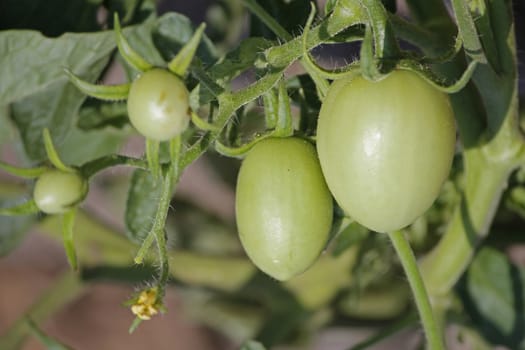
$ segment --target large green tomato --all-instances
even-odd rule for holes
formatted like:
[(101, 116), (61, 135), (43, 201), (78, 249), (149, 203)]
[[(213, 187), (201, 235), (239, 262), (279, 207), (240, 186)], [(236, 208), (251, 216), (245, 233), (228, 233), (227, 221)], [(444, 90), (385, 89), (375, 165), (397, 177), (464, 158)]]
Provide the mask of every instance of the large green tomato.
[(370, 82), (361, 77), (338, 80), (331, 85), (320, 112), (317, 133), (317, 148), (322, 169), (328, 185), (338, 204), (356, 221), (372, 230), (379, 232), (390, 232), (407, 226), (428, 209), (436, 198), (450, 171), (455, 145), (455, 125), (453, 112), (447, 95), (439, 91), (414, 73), (406, 71), (395, 71), (379, 82)]
[(173, 138), (181, 133), (187, 128), (190, 118), (189, 95), (188, 91), (183, 82), (178, 77), (166, 70), (160, 69), (153, 69), (144, 73), (132, 83), (128, 98), (127, 107), (130, 120), (132, 124), (140, 134), (152, 140), (161, 141), (165, 141)]
[(236, 194), (236, 215), (240, 239), (247, 254), (257, 267), (269, 275), (279, 280), (286, 280), (306, 270), (317, 258), (327, 242), (332, 220), (332, 198), (324, 180), (314, 147), (307, 141), (296, 138), (272, 138), (261, 141), (250, 150), (241, 167), (238, 178)]
[(43, 212), (47, 214), (56, 214), (63, 213), (80, 203), (86, 196), (88, 189), (88, 184), (86, 180), (76, 173), (57, 170), (49, 170), (40, 176), (36, 182), (34, 189), (33, 196), (35, 202), (38, 208)]

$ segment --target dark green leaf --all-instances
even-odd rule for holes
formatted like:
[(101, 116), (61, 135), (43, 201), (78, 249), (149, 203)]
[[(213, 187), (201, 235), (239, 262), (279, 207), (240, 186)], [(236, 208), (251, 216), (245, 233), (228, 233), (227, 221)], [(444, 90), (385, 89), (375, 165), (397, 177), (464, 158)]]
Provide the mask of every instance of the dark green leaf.
[(126, 103), (110, 102), (94, 99), (88, 99), (84, 104), (79, 112), (78, 127), (83, 130), (88, 130), (102, 128), (109, 126), (112, 126), (116, 128), (121, 128), (129, 124)]
[(191, 103), (194, 108), (205, 104), (214, 99), (216, 93), (220, 93), (222, 88), (230, 88), (229, 83), (243, 72), (254, 67), (256, 61), (259, 53), (271, 46), (272, 42), (262, 38), (247, 38), (241, 42), (239, 46), (227, 54), (225, 58), (218, 63), (214, 65), (206, 72), (201, 68), (196, 66), (192, 67), (192, 73), (200, 83), (192, 92), (191, 97)]
[(525, 349), (525, 303), (525, 270), (512, 265), (504, 254), (491, 248), (483, 248), (477, 255), (470, 266), (466, 277), (459, 286), (462, 291), (465, 307), (475, 325), (480, 328), (485, 337), (494, 344), (502, 344), (516, 350)]
[(97, 22), (97, 14), (102, 0), (2, 0), (0, 3), (0, 30), (13, 29), (30, 29), (40, 31), (46, 36), (55, 37), (66, 32), (87, 32), (100, 30), (100, 26)]
[[(264, 8), (267, 12), (281, 24), (287, 32), (293, 35), (297, 35), (301, 33), (310, 11), (310, 0), (292, 0), (288, 1), (278, 0), (258, 0), (259, 5)], [(251, 27), (250, 36), (261, 36), (270, 39), (276, 39), (276, 35), (261, 22), (256, 16), (252, 15), (251, 18)]]
[(245, 300), (251, 300), (262, 305), (269, 311), (264, 325), (257, 337), (257, 339), (269, 347), (275, 344), (281, 343), (287, 338), (304, 322), (309, 318), (310, 312), (304, 309), (292, 293), (279, 284), (262, 273), (258, 273), (245, 286), (238, 291), (236, 297)]
[(128, 236), (133, 242), (141, 243), (147, 235), (151, 228), (155, 217), (158, 206), (158, 202), (161, 195), (162, 187), (160, 182), (156, 182), (149, 172), (137, 168), (133, 174), (131, 182), (126, 205), (125, 220)]
[(213, 66), (209, 71), (210, 76), (220, 85), (223, 86), (228, 82), (249, 68), (253, 68), (256, 60), (259, 54), (272, 45), (272, 42), (259, 37), (252, 37), (245, 40), (244, 39), (237, 48), (228, 53), (224, 59), (219, 63)]
[(266, 350), (266, 349), (263, 344), (260, 343), (256, 341), (250, 340), (243, 344), (240, 350)]
[(381, 0), (381, 1), (386, 9), (388, 11), (391, 13), (395, 13), (396, 11), (396, 0)]
[[(166, 62), (174, 58), (181, 49), (190, 39), (194, 32), (194, 27), (189, 19), (182, 14), (174, 13), (170, 13), (163, 16), (152, 31), (152, 37), (156, 48), (161, 54)], [(213, 45), (209, 38), (204, 34), (197, 49), (197, 56), (206, 66), (211, 64), (217, 59), (217, 54)]]
[(300, 107), (300, 120), (299, 129), (307, 135), (314, 133), (317, 127), (317, 121), (319, 113), (319, 110), (321, 103), (318, 97), (315, 84), (309, 75), (298, 75), (299, 89), (291, 89), (290, 92), (291, 92), (290, 96), (294, 102), (298, 103)]

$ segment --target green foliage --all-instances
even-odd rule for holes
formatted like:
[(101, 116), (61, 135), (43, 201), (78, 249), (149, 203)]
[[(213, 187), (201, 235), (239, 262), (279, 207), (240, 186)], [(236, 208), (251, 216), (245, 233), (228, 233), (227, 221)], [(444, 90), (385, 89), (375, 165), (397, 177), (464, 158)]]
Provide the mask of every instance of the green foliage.
[[(159, 299), (142, 301), (142, 305), (154, 305), (156, 311), (163, 310), (163, 299), (168, 278), (173, 278), (196, 319), (234, 339), (245, 350), (258, 350), (288, 342), (303, 347), (311, 334), (323, 326), (366, 320), (369, 326), (386, 319), (393, 321), (376, 335), (355, 346), (361, 350), (414, 323), (414, 309), (401, 269), (408, 255), (397, 257), (388, 236), (374, 233), (354, 221), (338, 207), (334, 208), (331, 236), (323, 254), (310, 271), (282, 284), (258, 272), (244, 253), (231, 223), (215, 217), (199, 206), (172, 198), (183, 170), (205, 153), (248, 149), (269, 135), (293, 136), (315, 142), (318, 116), (330, 80), (361, 74), (370, 81), (381, 80), (394, 69), (409, 70), (450, 93), (450, 86), (463, 88), (450, 95), (459, 133), (459, 141), (451, 174), (431, 208), (395, 236), (402, 241), (405, 233), (415, 250), (428, 293), (435, 302), (434, 310), (420, 312), (425, 321), (434, 313), (441, 328), (453, 320), (448, 311), (464, 310), (461, 327), (466, 338), (524, 350), (525, 272), (489, 245), (505, 247), (519, 241), (525, 215), (524, 171), (508, 176), (525, 164), (525, 143), (518, 129), (518, 78), (512, 1), (451, 1), (451, 14), (442, 0), (407, 0), (407, 16), (397, 16), (395, 0), (328, 0), (320, 13), (305, 0), (245, 0), (241, 2), (223, 0), (206, 12), (208, 34), (193, 36), (199, 25), (180, 13), (167, 13), (157, 18), (154, 1), (132, 0), (5, 0), (0, 3), (0, 143), (13, 153), (19, 164), (1, 163), (1, 171), (33, 179), (51, 164), (77, 171), (87, 179), (115, 166), (134, 166), (123, 211), (127, 237), (119, 236), (79, 210), (73, 227), (73, 210), (64, 217), (64, 238), (60, 237), (61, 217), (33, 215), (37, 210), (34, 200), (13, 187), (11, 178), (0, 178), (0, 213), (19, 216), (0, 216), (0, 256), (6, 255), (15, 248), (34, 224), (57, 239), (63, 239), (72, 262), (74, 244), (83, 278), (90, 281), (105, 278), (135, 283), (139, 280), (153, 286)], [(184, 133), (163, 143), (147, 140), (147, 153), (136, 158), (121, 155), (122, 145), (132, 133), (126, 102), (108, 102), (88, 97), (71, 82), (64, 68), (92, 87), (100, 84), (115, 63), (125, 70), (124, 87), (140, 75), (124, 52), (117, 52), (114, 16), (117, 12), (122, 36), (141, 60), (140, 70), (168, 67), (180, 77), (190, 93), (188, 114), (194, 121)], [(324, 67), (333, 59), (322, 55), (318, 63), (304, 58), (307, 52), (323, 44), (362, 42), (359, 57), (343, 57), (344, 65), (332, 71)], [(39, 323), (81, 289), (80, 276), (68, 276), (36, 308), (35, 322)], [(29, 329), (24, 318), (9, 330), (0, 345), (11, 349), (20, 344)], [(235, 183), (239, 162), (213, 156), (213, 170), (227, 175), (230, 186)], [(47, 128), (56, 152), (45, 152), (43, 130)], [(32, 327), (49, 348), (62, 348), (57, 342)], [(248, 33), (239, 39), (246, 9), (250, 10)], [(133, 266), (130, 254), (142, 243), (136, 262), (145, 262), (146, 266)], [(382, 172), (392, 189), (402, 181)], [(354, 104), (342, 111), (348, 121), (356, 109)], [(337, 163), (346, 150), (330, 149)], [(427, 336), (441, 337), (424, 322)], [(396, 144), (402, 145), (408, 132), (401, 130)], [(402, 177), (417, 180), (421, 173), (412, 171)], [(427, 297), (416, 288), (416, 305)], [(120, 89), (117, 95), (123, 100), (128, 90)], [(364, 95), (361, 102), (378, 106)], [(418, 269), (407, 267), (413, 279)], [(293, 247), (288, 254), (297, 254), (301, 247)], [(394, 198), (397, 204), (407, 191)], [(314, 21), (305, 30), (308, 17)]]
[(152, 226), (157, 209), (157, 204), (161, 195), (162, 188), (159, 182), (148, 172), (144, 170), (138, 169), (134, 171), (131, 181), (126, 206), (125, 220), (128, 238), (137, 243), (141, 243), (145, 238)]
[(40, 161), (46, 158), (41, 137), (43, 126), (47, 126), (51, 131), (53, 138), (58, 144), (62, 142), (74, 124), (74, 118), (86, 96), (69, 83), (61, 70), (65, 65), (83, 77), (89, 79), (96, 79), (109, 60), (109, 55), (115, 46), (111, 33), (106, 32), (87, 34), (66, 34), (57, 38), (45, 38), (39, 32), (27, 31), (0, 32), (0, 45), (5, 51), (14, 52), (0, 57), (0, 73), (3, 77), (0, 93), (0, 105), (10, 104), (10, 116), (20, 131), (27, 155), (34, 161)]
[(525, 281), (525, 270), (511, 263), (505, 255), (493, 248), (483, 248), (476, 256), (469, 268), (464, 279), (460, 285), (466, 310), (471, 318), (474, 325), (494, 344), (501, 344), (513, 349), (525, 349), (525, 335), (523, 331), (525, 327), (525, 291), (524, 287)]

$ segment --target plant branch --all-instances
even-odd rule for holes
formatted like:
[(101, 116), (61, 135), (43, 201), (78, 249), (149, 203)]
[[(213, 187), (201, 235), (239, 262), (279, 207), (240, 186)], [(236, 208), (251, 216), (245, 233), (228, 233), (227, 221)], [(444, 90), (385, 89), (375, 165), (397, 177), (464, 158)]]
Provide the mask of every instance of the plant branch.
[(430, 350), (441, 350), (445, 349), (443, 342), (443, 338), (441, 330), (435, 320), (431, 304), (414, 255), (410, 246), (402, 231), (399, 230), (389, 234), (391, 240), (407, 276), (416, 304), (425, 333), (428, 345)]

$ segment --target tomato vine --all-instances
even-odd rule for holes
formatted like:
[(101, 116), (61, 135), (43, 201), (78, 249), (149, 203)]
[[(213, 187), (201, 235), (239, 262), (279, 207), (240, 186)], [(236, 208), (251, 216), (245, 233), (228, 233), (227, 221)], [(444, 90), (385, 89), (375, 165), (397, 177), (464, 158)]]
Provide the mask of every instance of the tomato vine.
[[(214, 44), (204, 31), (210, 24), (193, 27), (188, 19), (174, 13), (157, 18), (149, 2), (121, 7), (104, 3), (110, 14), (103, 25), (114, 30), (81, 35), (70, 33), (58, 38), (44, 37), (38, 32), (0, 31), (0, 47), (16, 47), (16, 39), (38, 42), (48, 50), (59, 49), (66, 57), (54, 58), (52, 68), (44, 72), (31, 59), (29, 67), (17, 67), (15, 55), (0, 62), (0, 74), (10, 76), (3, 66), (16, 67), (34, 85), (26, 90), (11, 78), (0, 90), (0, 102), (17, 129), (31, 168), (0, 162), (0, 170), (35, 182), (29, 199), (1, 207), (0, 214), (7, 216), (61, 215), (61, 237), (71, 267), (82, 270), (86, 250), (76, 242), (74, 224), (89, 190), (89, 182), (102, 171), (119, 166), (135, 168), (127, 203), (126, 228), (137, 249), (134, 264), (156, 264), (160, 269), (128, 304), (136, 317), (131, 329), (165, 309), (164, 298), (170, 275), (192, 284), (238, 292), (256, 272), (245, 258), (226, 262), (169, 249), (168, 220), (173, 197), (185, 169), (206, 153), (243, 159), (237, 185), (237, 228), (246, 254), (260, 270), (281, 281), (303, 273), (322, 255), (335, 258), (349, 246), (360, 247), (357, 257), (330, 268), (361, 271), (372, 231), (388, 233), (412, 287), (430, 348), (443, 349), (442, 330), (455, 286), (469, 268), (496, 217), (508, 182), (515, 181), (513, 173), (525, 164), (525, 143), (519, 125), (517, 54), (511, 0), (492, 2), (452, 0), (450, 12), (441, 0), (406, 0), (408, 17), (395, 12), (395, 2), (375, 0), (328, 0), (323, 12), (316, 5), (301, 1), (301, 16), (290, 15), (288, 20), (271, 12), (271, 4), (253, 0), (242, 1), (252, 20), (251, 31), (261, 37), (246, 37), (236, 48)], [(144, 140), (144, 154), (133, 157), (109, 151), (83, 159), (67, 158), (67, 132), (94, 133), (112, 139), (110, 127), (128, 135), (136, 131)], [(359, 43), (356, 57), (345, 57), (345, 65), (328, 68), (311, 52), (319, 46)], [(397, 259), (386, 259), (369, 278), (356, 272), (355, 290), (376, 287), (396, 273)], [(117, 85), (94, 84), (116, 49), (129, 80)], [(226, 286), (214, 281), (212, 264), (230, 267), (238, 263), (236, 278)], [(406, 241), (419, 233), (426, 248), (420, 251), (419, 269)], [(443, 183), (453, 186), (456, 201), (444, 199)], [(78, 117), (94, 119), (87, 131), (74, 124)], [(243, 11), (221, 1), (223, 13), (237, 14)], [(318, 299), (302, 295), (291, 304), (300, 309), (300, 301)], [(462, 183), (449, 174), (451, 167), (462, 174)], [(298, 293), (293, 279), (282, 288)], [(276, 6), (281, 10), (294, 12), (293, 3)], [(346, 291), (346, 280), (328, 298)], [(233, 86), (249, 75), (248, 83), (239, 88)], [(150, 220), (131, 214), (154, 213)], [(259, 331), (272, 342), (269, 329)], [(36, 49), (27, 55), (46, 57)], [(221, 33), (213, 24), (209, 35)], [(298, 64), (300, 76), (290, 73)], [(443, 235), (434, 233), (436, 221)], [(47, 96), (46, 88), (59, 87)], [(90, 23), (78, 33), (97, 25)]]

